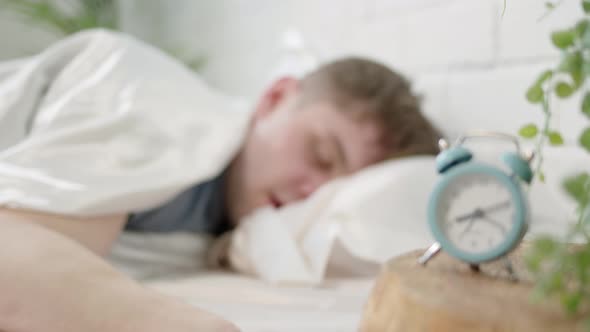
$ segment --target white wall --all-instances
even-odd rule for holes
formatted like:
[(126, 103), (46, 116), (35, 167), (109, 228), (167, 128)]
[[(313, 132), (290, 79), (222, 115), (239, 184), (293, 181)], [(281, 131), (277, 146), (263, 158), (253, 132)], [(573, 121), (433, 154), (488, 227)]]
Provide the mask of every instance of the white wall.
[(37, 53), (45, 47), (57, 39), (57, 34), (38, 28), (26, 23), (9, 13), (2, 11), (0, 14), (0, 60), (7, 60)]
[[(416, 89), (424, 95), (426, 112), (451, 135), (475, 126), (514, 131), (522, 124), (534, 118), (541, 119), (538, 107), (527, 104), (523, 97), (525, 90), (543, 68), (554, 65), (558, 55), (549, 42), (549, 31), (571, 24), (580, 15), (579, 0), (566, 0), (550, 15), (539, 22), (539, 18), (545, 13), (545, 0), (508, 0), (505, 16), (501, 15), (503, 0), (215, 0), (122, 0), (124, 29), (149, 40), (158, 40), (172, 47), (184, 45), (187, 50), (207, 57), (207, 63), (202, 73), (212, 85), (232, 94), (257, 96), (281, 56), (280, 37), (287, 28), (294, 27), (302, 32), (312, 51), (323, 59), (352, 54), (373, 57), (407, 74), (415, 83)], [(0, 15), (0, 59), (38, 50), (56, 38), (50, 34), (9, 20)], [(559, 123), (580, 127), (577, 102), (568, 102), (558, 117)], [(565, 132), (567, 141), (573, 141), (579, 131), (569, 130)]]
[[(60, 33), (28, 21), (10, 10), (0, 6), (0, 61), (22, 57), (38, 53), (52, 43), (63, 37)], [(170, 18), (165, 15), (169, 3), (157, 0), (120, 0), (121, 27), (124, 31), (151, 42), (156, 41), (161, 43), (163, 39), (166, 46), (165, 37), (162, 33), (166, 31), (164, 25)]]
[[(523, 97), (525, 90), (541, 70), (555, 64), (557, 53), (549, 43), (549, 31), (572, 24), (581, 14), (579, 0), (566, 0), (552, 13), (539, 22), (545, 11), (545, 0), (508, 0), (505, 15), (501, 16), (503, 0), (287, 0), (280, 1), (262, 0), (228, 0), (206, 1), (176, 0), (168, 2), (167, 11), (166, 38), (191, 45), (194, 51), (208, 55), (208, 62), (203, 74), (214, 85), (230, 93), (253, 96), (259, 93), (269, 73), (279, 60), (281, 33), (289, 27), (295, 27), (301, 31), (314, 52), (325, 59), (349, 54), (366, 55), (382, 61), (409, 75), (426, 98), (425, 110), (445, 129), (453, 133), (474, 126), (497, 128), (514, 131), (522, 124), (534, 118), (541, 119), (539, 108), (527, 104)], [(561, 122), (580, 126), (576, 102), (569, 102), (561, 114)], [(568, 130), (565, 136), (571, 142), (580, 131)]]

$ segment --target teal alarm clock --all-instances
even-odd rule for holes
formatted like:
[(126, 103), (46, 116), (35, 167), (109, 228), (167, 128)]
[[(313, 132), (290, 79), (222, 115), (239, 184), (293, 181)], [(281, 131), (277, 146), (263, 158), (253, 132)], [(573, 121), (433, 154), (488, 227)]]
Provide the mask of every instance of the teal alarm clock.
[[(444, 140), (439, 141), (440, 152), (436, 159), (436, 168), (441, 177), (433, 189), (428, 203), (427, 214), (429, 227), (436, 243), (418, 260), (424, 264), (442, 249), (452, 256), (473, 266), (503, 257), (518, 245), (528, 229), (529, 209), (523, 186), (531, 183), (533, 176), (530, 164), (534, 154), (522, 155), (517, 138), (506, 134), (491, 132), (479, 132), (461, 136), (452, 147)], [(505, 167), (474, 161), (473, 153), (462, 144), (467, 140), (474, 138), (486, 138), (507, 140), (515, 144), (515, 151), (507, 151), (499, 156)]]

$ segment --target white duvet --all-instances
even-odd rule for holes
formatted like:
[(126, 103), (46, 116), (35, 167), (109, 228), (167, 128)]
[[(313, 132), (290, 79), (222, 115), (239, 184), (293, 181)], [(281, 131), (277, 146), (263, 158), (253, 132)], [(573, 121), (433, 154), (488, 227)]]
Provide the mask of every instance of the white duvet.
[(241, 142), (248, 116), (246, 112), (235, 112), (233, 101), (211, 90), (192, 72), (158, 50), (127, 36), (101, 30), (79, 33), (57, 43), (40, 54), (24, 61), (5, 65), (0, 86), (0, 204), (42, 211), (75, 215), (91, 215), (137, 211), (160, 204), (185, 188), (216, 175), (227, 163)]
[(149, 282), (147, 286), (172, 296), (188, 303), (215, 313), (233, 322), (244, 332), (354, 332), (358, 331), (364, 307), (372, 288), (373, 280), (369, 278), (357, 279), (328, 279), (320, 286), (312, 288), (306, 287), (274, 287), (260, 281), (240, 276), (221, 273), (207, 273), (187, 279), (180, 279), (169, 281)]

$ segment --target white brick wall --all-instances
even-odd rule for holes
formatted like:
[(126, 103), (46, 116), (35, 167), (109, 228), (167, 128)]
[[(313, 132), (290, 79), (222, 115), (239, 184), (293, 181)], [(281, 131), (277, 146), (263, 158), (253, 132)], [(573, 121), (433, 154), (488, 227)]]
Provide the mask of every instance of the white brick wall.
[[(444, 127), (450, 133), (455, 134), (473, 126), (483, 129), (502, 130), (515, 133), (521, 125), (530, 122), (542, 123), (542, 112), (540, 106), (529, 104), (524, 97), (526, 90), (534, 79), (546, 67), (543, 65), (524, 65), (520, 66), (502, 66), (489, 70), (476, 70), (461, 72), (454, 72), (449, 75), (448, 86), (448, 108), (444, 114), (444, 118), (448, 121)], [(574, 142), (582, 128), (581, 126), (589, 122), (581, 121), (583, 116), (577, 109), (577, 101), (571, 100), (565, 103), (554, 100), (556, 124), (561, 123), (568, 124), (568, 129), (563, 132), (565, 141)]]
[[(312, 52), (323, 59), (352, 54), (368, 56), (382, 61), (410, 76), (419, 92), (425, 96), (425, 112), (449, 134), (455, 134), (469, 128), (484, 127), (514, 131), (522, 124), (540, 116), (539, 108), (527, 104), (523, 97), (525, 90), (540, 70), (554, 64), (558, 54), (551, 46), (548, 35), (554, 29), (570, 25), (580, 15), (579, 0), (565, 0), (553, 13), (539, 21), (545, 10), (545, 0), (508, 0), (505, 15), (501, 15), (503, 0), (245, 0), (225, 0), (209, 1), (175, 0), (164, 2), (156, 0), (123, 0), (125, 28), (147, 39), (161, 40), (171, 46), (185, 45), (187, 50), (207, 56), (207, 64), (202, 73), (211, 84), (229, 93), (255, 97), (261, 90), (281, 58), (280, 35), (291, 26), (301, 31)], [(37, 51), (56, 37), (17, 24), (0, 16), (0, 59)], [(580, 125), (577, 101), (569, 101), (557, 122), (563, 127), (575, 127)], [(566, 134), (566, 138), (573, 142), (574, 136)]]
[[(392, 19), (400, 22), (399, 31), (382, 31), (380, 35), (381, 42), (387, 47), (387, 40), (394, 39), (400, 43), (403, 51), (399, 66), (413, 68), (421, 68), (444, 67), (451, 65), (472, 64), (487, 64), (493, 62), (494, 50), (494, 40), (488, 36), (493, 36), (495, 20), (494, 15), (494, 2), (489, 0), (457, 0), (453, 1), (447, 1), (445, 5), (429, 6), (403, 16), (397, 16)], [(378, 21), (388, 21), (392, 18), (379, 15), (374, 18)], [(371, 38), (371, 34), (364, 37)]]
[[(498, 48), (500, 59), (506, 61), (517, 59), (532, 59), (555, 55), (556, 51), (551, 45), (549, 37), (550, 32), (554, 30), (571, 26), (577, 18), (582, 16), (580, 8), (580, 1), (574, 0), (564, 0), (551, 14), (544, 16), (547, 12), (544, 5), (545, 1), (533, 0), (507, 0), (507, 6), (505, 16), (501, 20), (498, 26), (499, 43)], [(503, 0), (495, 0), (499, 3)]]
[[(572, 24), (581, 15), (579, 0), (566, 0), (552, 13), (539, 22), (540, 17), (546, 12), (544, 0), (508, 0), (505, 15), (501, 15), (504, 0), (295, 0), (275, 2), (268, 0), (220, 0), (205, 6), (184, 1), (184, 19), (179, 20), (172, 5), (173, 28), (168, 31), (171, 37), (189, 42), (197, 49), (211, 55), (204, 74), (213, 84), (234, 94), (254, 96), (261, 90), (268, 74), (277, 63), (280, 55), (280, 33), (289, 27), (295, 27), (302, 32), (312, 51), (323, 59), (352, 54), (368, 56), (380, 60), (410, 76), (416, 88), (425, 98), (425, 112), (448, 134), (453, 135), (471, 128), (500, 129), (515, 132), (520, 125), (535, 119), (540, 122), (540, 109), (527, 103), (524, 98), (525, 90), (541, 70), (553, 64), (558, 54), (549, 43), (549, 31)], [(570, 101), (555, 123), (567, 128), (580, 126), (577, 101)], [(564, 130), (567, 141), (573, 142), (578, 131)], [(194, 32), (203, 38), (190, 39)]]
[[(15, 14), (10, 9), (6, 9), (4, 5), (0, 5), (0, 61), (13, 59), (35, 54), (41, 51), (49, 45), (63, 36), (60, 33), (30, 22)], [(164, 19), (160, 20), (161, 14), (166, 7), (167, 2), (163, 2), (152, 0), (120, 0), (122, 29), (142, 38), (149, 40), (160, 40), (163, 36), (163, 32), (165, 27), (160, 24), (168, 19)]]

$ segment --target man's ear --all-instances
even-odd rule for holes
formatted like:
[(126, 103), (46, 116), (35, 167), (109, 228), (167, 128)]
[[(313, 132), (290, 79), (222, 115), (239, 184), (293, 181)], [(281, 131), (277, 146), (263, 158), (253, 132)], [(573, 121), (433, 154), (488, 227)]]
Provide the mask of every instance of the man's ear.
[(256, 107), (254, 114), (254, 118), (257, 119), (264, 117), (277, 109), (284, 102), (290, 98), (294, 97), (296, 93), (298, 93), (300, 83), (299, 80), (293, 77), (283, 77), (273, 82), (266, 90), (261, 97)]

